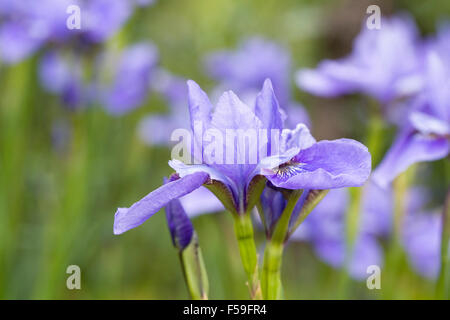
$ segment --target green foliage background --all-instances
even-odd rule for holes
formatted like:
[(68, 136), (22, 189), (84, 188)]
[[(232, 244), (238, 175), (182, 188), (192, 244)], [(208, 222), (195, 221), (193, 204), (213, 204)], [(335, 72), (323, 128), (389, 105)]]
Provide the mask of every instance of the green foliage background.
[[(143, 107), (123, 117), (111, 117), (99, 105), (80, 111), (71, 111), (61, 105), (59, 99), (44, 92), (37, 81), (37, 56), (14, 67), (0, 66), (0, 299), (188, 299), (176, 251), (172, 246), (163, 212), (157, 214), (142, 226), (120, 236), (112, 234), (113, 215), (118, 206), (128, 206), (158, 186), (171, 171), (167, 164), (171, 152), (163, 148), (150, 148), (139, 141), (135, 130), (139, 120), (150, 112), (163, 112), (167, 108), (160, 97), (152, 95)], [(365, 10), (369, 4), (379, 4), (385, 15), (404, 10), (413, 13), (424, 35), (434, 31), (436, 22), (450, 15), (450, 1), (413, 1), (235, 0), (159, 0), (155, 6), (139, 10), (120, 33), (107, 44), (113, 49), (136, 41), (153, 40), (160, 50), (161, 64), (172, 72), (195, 80), (208, 90), (215, 85), (204, 73), (201, 57), (212, 50), (235, 47), (241, 38), (254, 35), (262, 35), (286, 45), (291, 51), (294, 70), (300, 67), (315, 66), (320, 59), (338, 57), (350, 51), (352, 41), (366, 15)], [(210, 297), (216, 299), (231, 298), (244, 299), (248, 297), (244, 274), (239, 258), (230, 214), (204, 215), (194, 220), (208, 271), (210, 284)], [(347, 291), (342, 291), (342, 271), (333, 269), (318, 260), (308, 244), (293, 243), (288, 245), (283, 266), (283, 281), (286, 297), (290, 299), (383, 298), (383, 290), (368, 291), (364, 282), (351, 282)], [(311, 115), (314, 135), (318, 138), (348, 137), (364, 141), (368, 115), (367, 100), (359, 97), (325, 100), (302, 93), (291, 84), (296, 99), (306, 106)], [(415, 274), (404, 259), (393, 297), (411, 299), (434, 297), (434, 284)], [(63, 153), (52, 146), (52, 123), (63, 120), (74, 128), (69, 143)], [(442, 201), (445, 190), (444, 160), (432, 165), (434, 175), (425, 179), (433, 189), (437, 201)], [(80, 265), (82, 272), (82, 289), (70, 291), (66, 287), (66, 267), (71, 264)], [(262, 249), (264, 237), (259, 233), (256, 240)], [(381, 142), (385, 150), (390, 144), (389, 136)]]

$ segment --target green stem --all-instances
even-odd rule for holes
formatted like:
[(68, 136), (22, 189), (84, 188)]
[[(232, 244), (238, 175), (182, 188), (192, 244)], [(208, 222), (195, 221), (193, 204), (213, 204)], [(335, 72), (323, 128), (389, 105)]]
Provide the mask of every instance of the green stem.
[(268, 300), (276, 300), (281, 299), (282, 295), (281, 272), (282, 261), (282, 257), (284, 245), (271, 240), (267, 243), (264, 254), (263, 270), (261, 279), (262, 283), (263, 297)]
[(281, 273), (282, 257), (284, 245), (289, 229), (289, 224), (292, 212), (294, 209), (296, 204), (302, 193), (302, 190), (294, 190), (292, 193), (284, 210), (279, 219), (272, 235), (265, 248), (262, 274), (261, 278), (263, 297), (270, 300), (281, 299), (282, 295)]
[(341, 272), (339, 281), (339, 290), (338, 294), (341, 299), (344, 299), (348, 298), (349, 288), (351, 283), (350, 281), (350, 277), (348, 273), (349, 267), (353, 254), (355, 243), (359, 232), (361, 200), (363, 188), (359, 187), (354, 188), (349, 188), (351, 201), (349, 206), (346, 217), (346, 241), (344, 267)]
[(446, 200), (444, 208), (443, 216), (441, 244), (441, 261), (440, 272), (436, 287), (436, 294), (438, 299), (449, 299), (450, 295), (449, 275), (450, 263), (449, 245), (450, 239), (450, 187), (447, 193)]
[[(362, 186), (357, 188), (349, 188), (351, 198), (351, 202), (348, 208), (346, 216), (346, 242), (344, 268), (342, 270), (340, 276), (338, 294), (341, 299), (346, 299), (349, 291), (350, 281), (350, 277), (348, 273), (348, 267), (352, 258), (355, 242), (359, 232), (360, 219), (361, 201), (363, 190)], [(367, 132), (365, 140), (371, 155), (372, 167), (376, 167), (380, 160), (382, 153), (385, 130), (382, 114), (380, 113), (381, 107), (377, 101), (373, 99), (368, 101), (370, 116)]]
[(258, 273), (258, 260), (254, 237), (253, 227), (250, 213), (244, 214), (233, 214), (234, 220), (234, 227), (243, 266), (247, 276), (250, 293), (252, 299), (261, 299), (261, 292)]
[(393, 183), (394, 197), (393, 220), (393, 233), (390, 245), (386, 255), (386, 271), (389, 272), (387, 276), (387, 289), (383, 290), (385, 295), (384, 297), (387, 299), (399, 298), (395, 296), (395, 286), (399, 280), (401, 264), (404, 258), (404, 253), (402, 247), (402, 232), (406, 210), (406, 204), (408, 203), (407, 194), (409, 186), (415, 170), (415, 166), (412, 166), (397, 177)]
[(194, 234), (193, 240), (187, 247), (180, 251), (179, 255), (185, 281), (190, 295), (193, 300), (207, 300), (208, 296), (209, 284), (205, 265), (203, 259), (201, 250), (199, 246), (197, 236)]

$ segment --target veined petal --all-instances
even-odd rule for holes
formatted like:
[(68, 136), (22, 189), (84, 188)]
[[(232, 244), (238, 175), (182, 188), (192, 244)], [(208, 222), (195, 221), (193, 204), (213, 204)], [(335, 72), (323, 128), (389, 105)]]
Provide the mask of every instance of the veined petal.
[(221, 96), (218, 102), (212, 118), (211, 127), (220, 131), (224, 134), (225, 139), (228, 140), (230, 132), (235, 135), (236, 139), (232, 139), (231, 143), (225, 143), (226, 147), (225, 154), (226, 160), (226, 164), (214, 164), (214, 168), (234, 182), (239, 189), (243, 190), (251, 180), (256, 167), (259, 154), (258, 145), (258, 132), (263, 126), (261, 121), (255, 114), (252, 109), (241, 101), (232, 91), (228, 91)]
[(300, 148), (292, 148), (279, 155), (275, 155), (273, 156), (267, 157), (261, 160), (258, 166), (258, 173), (264, 175), (269, 175), (273, 174), (273, 172), (274, 168), (278, 168), (279, 166), (288, 162), (300, 152)]
[(255, 109), (256, 116), (262, 121), (263, 127), (269, 130), (272, 129), (277, 129), (282, 130), (284, 121), (283, 117), (283, 113), (280, 107), (272, 86), (272, 83), (270, 79), (266, 79), (264, 83), (261, 91), (256, 98)]
[(206, 131), (210, 124), (211, 119), (212, 105), (207, 95), (200, 87), (197, 83), (191, 80), (187, 80), (188, 90), (188, 102), (190, 115), (191, 127), (194, 134), (194, 143), (193, 154), (194, 158), (198, 160), (202, 159), (203, 150), (202, 149), (203, 133)]
[(172, 200), (177, 199), (189, 193), (203, 185), (209, 178), (209, 174), (202, 172), (197, 172), (168, 183), (153, 191), (145, 197), (131, 206), (130, 208), (119, 208), (115, 214), (114, 227), (114, 234), (120, 234), (140, 225)]
[(294, 130), (285, 129), (282, 133), (281, 142), (281, 150), (287, 150), (296, 147), (300, 149), (300, 150), (309, 148), (316, 143), (315, 139), (311, 134), (307, 126), (303, 123), (299, 123)]
[(191, 120), (191, 126), (194, 130), (194, 125), (196, 121), (199, 121), (205, 125), (209, 124), (211, 117), (212, 105), (207, 95), (200, 87), (197, 83), (192, 80), (187, 80), (188, 90), (188, 101)]
[(389, 150), (381, 163), (376, 169), (373, 174), (373, 180), (382, 187), (387, 187), (390, 182), (398, 175), (407, 169), (411, 165), (417, 162), (438, 160), (448, 155), (450, 148), (449, 141), (445, 138), (438, 138), (418, 133), (414, 133), (411, 129), (404, 129), (398, 136)]
[(261, 120), (256, 115), (250, 107), (245, 104), (231, 91), (227, 91), (220, 97), (213, 115), (212, 118), (212, 126), (220, 130), (233, 129), (259, 129), (263, 127)]
[(347, 187), (360, 186), (368, 179), (371, 169), (371, 157), (366, 147), (357, 141), (348, 139), (338, 139), (340, 140), (329, 141), (325, 140), (317, 143), (306, 149), (300, 151), (298, 155), (291, 161), (276, 169), (272, 175), (265, 175), (275, 186), (290, 189), (327, 189)]
[(180, 161), (175, 159), (169, 161), (169, 166), (171, 167), (182, 177), (198, 172), (202, 172), (207, 173), (212, 180), (217, 180), (232, 188), (237, 188), (233, 181), (216, 169), (206, 165), (200, 164), (202, 165), (187, 165)]

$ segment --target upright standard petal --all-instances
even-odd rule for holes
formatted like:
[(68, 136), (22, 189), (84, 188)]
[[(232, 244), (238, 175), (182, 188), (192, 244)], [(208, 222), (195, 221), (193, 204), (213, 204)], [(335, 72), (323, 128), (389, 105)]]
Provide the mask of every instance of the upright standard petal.
[(209, 175), (203, 172), (197, 172), (168, 183), (155, 190), (139, 201), (134, 204), (129, 208), (119, 208), (115, 214), (114, 227), (114, 234), (120, 234), (140, 225), (172, 200), (177, 199), (189, 193), (203, 185), (209, 178)]
[(264, 128), (269, 129), (277, 129), (282, 130), (283, 126), (284, 116), (274, 92), (271, 80), (267, 78), (264, 83), (261, 92), (257, 96), (255, 106), (255, 113), (257, 117), (261, 120)]
[(191, 120), (191, 126), (193, 131), (195, 127), (195, 122), (199, 121), (204, 124), (209, 124), (213, 107), (207, 95), (200, 87), (197, 83), (192, 80), (187, 80), (188, 90), (188, 101)]
[(261, 121), (255, 114), (252, 109), (241, 101), (231, 90), (223, 94), (218, 102), (211, 121), (211, 127), (220, 131), (225, 139), (225, 150), (224, 155), (225, 159), (224, 164), (216, 164), (208, 160), (208, 155), (204, 154), (205, 160), (224, 175), (234, 182), (238, 188), (242, 191), (246, 188), (251, 179), (258, 162), (259, 151), (258, 146), (258, 132), (263, 126)]
[(191, 125), (191, 129), (194, 137), (192, 155), (196, 163), (201, 163), (203, 159), (203, 133), (210, 127), (211, 115), (213, 107), (207, 95), (200, 87), (197, 83), (191, 80), (187, 80), (188, 90), (188, 101)]
[(371, 169), (371, 157), (366, 147), (357, 141), (348, 139), (340, 139), (332, 141), (323, 140), (306, 149), (302, 150), (290, 161), (275, 169), (272, 174), (265, 174), (268, 179), (276, 186), (288, 189), (328, 189), (360, 186), (368, 179)]

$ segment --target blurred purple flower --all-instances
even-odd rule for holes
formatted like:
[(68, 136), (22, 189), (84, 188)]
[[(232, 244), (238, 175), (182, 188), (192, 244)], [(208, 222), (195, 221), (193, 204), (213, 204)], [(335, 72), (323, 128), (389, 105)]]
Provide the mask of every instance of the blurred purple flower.
[(383, 103), (386, 103), (397, 97), (407, 96), (416, 93), (423, 86), (423, 80), (420, 75), (421, 69), (421, 55), (418, 34), (414, 21), (409, 16), (398, 16), (382, 20), (382, 29), (369, 30), (364, 24), (360, 33), (354, 43), (353, 50), (349, 56), (339, 60), (326, 60), (320, 63), (317, 69), (313, 70), (308, 69), (300, 70), (297, 75), (297, 84), (301, 89), (320, 96), (330, 97), (359, 92), (369, 95)]
[[(64, 44), (70, 46), (96, 44), (106, 41), (120, 29), (132, 14), (134, 6), (133, 2), (128, 0), (42, 0), (38, 1), (30, 0), (1, 0), (0, 5), (0, 58), (3, 62), (11, 64), (17, 63), (27, 58), (47, 43)], [(76, 5), (80, 7), (81, 21), (81, 29), (68, 30), (66, 23), (68, 18), (67, 8), (71, 5)]]
[(156, 47), (149, 43), (139, 43), (126, 48), (121, 54), (119, 60), (117, 69), (115, 69), (112, 84), (108, 87), (103, 89), (102, 97), (100, 98), (102, 103), (109, 112), (113, 114), (120, 115), (125, 113), (141, 105), (145, 100), (149, 92), (151, 75), (155, 68), (158, 60), (158, 55)]
[(91, 0), (87, 1), (84, 1), (81, 6), (82, 16), (82, 26), (81, 30), (83, 39), (93, 43), (97, 43), (105, 41), (117, 32), (121, 28), (131, 15), (133, 10), (132, 2), (128, 0)]
[[(275, 93), (282, 107), (289, 114), (286, 120), (288, 128), (294, 126), (298, 123), (310, 124), (309, 117), (306, 111), (300, 104), (290, 101), (289, 87), (290, 58), (286, 49), (276, 44), (261, 38), (252, 38), (245, 42), (235, 51), (223, 51), (207, 56), (206, 63), (209, 73), (217, 80), (221, 82), (220, 86), (214, 90), (213, 95), (218, 96), (223, 92), (223, 88), (229, 88), (238, 94), (244, 103), (249, 106), (254, 106), (256, 97), (264, 80), (268, 78), (272, 81)], [(187, 110), (184, 106), (187, 100), (187, 91), (184, 84), (184, 79), (173, 75), (164, 70), (160, 70), (157, 75), (152, 81), (154, 90), (160, 93), (167, 100), (169, 107), (169, 112), (165, 114), (149, 115), (142, 121), (139, 127), (139, 134), (142, 140), (150, 145), (170, 145), (170, 136), (173, 130), (187, 126), (188, 120)]]
[(417, 162), (438, 160), (449, 155), (450, 145), (450, 57), (448, 47), (450, 40), (450, 26), (444, 26), (439, 32), (436, 38), (429, 41), (425, 54), (424, 81), (425, 85), (419, 95), (415, 97), (408, 111), (407, 121), (401, 128), (393, 144), (383, 160), (374, 173), (374, 180), (385, 188), (394, 178), (413, 164)]
[(206, 68), (211, 77), (220, 82), (220, 86), (216, 91), (222, 92), (224, 88), (229, 88), (238, 94), (248, 106), (252, 106), (256, 96), (265, 79), (269, 78), (272, 82), (275, 93), (281, 105), (289, 116), (287, 119), (287, 126), (292, 127), (299, 123), (304, 123), (310, 127), (309, 117), (303, 106), (292, 101), (290, 91), (291, 58), (287, 49), (274, 42), (265, 39), (260, 37), (253, 37), (241, 43), (237, 50), (233, 51), (221, 51), (211, 54), (206, 57)]
[(365, 280), (368, 276), (367, 270), (369, 266), (373, 265), (377, 266), (381, 268), (383, 264), (383, 250), (377, 239), (375, 237), (365, 234), (360, 234), (359, 238), (356, 240), (351, 257), (350, 263), (348, 265), (348, 270), (351, 277), (358, 280)]
[(221, 82), (225, 86), (236, 92), (245, 96), (245, 91), (253, 91), (253, 96), (255, 97), (259, 89), (267, 78), (271, 79), (275, 93), (281, 105), (285, 105), (289, 102), (290, 98), (289, 90), (290, 58), (288, 51), (277, 44), (264, 39), (255, 37), (243, 42), (236, 51), (221, 51), (208, 55), (206, 61), (207, 69), (212, 77)]
[(72, 57), (71, 64), (68, 57), (63, 57), (62, 53), (58, 51), (48, 51), (43, 57), (40, 63), (39, 70), (39, 77), (41, 85), (48, 91), (61, 97), (64, 104), (72, 108), (75, 108), (81, 105), (86, 96), (84, 85), (82, 81), (82, 69), (78, 57)]
[(52, 123), (51, 132), (52, 146), (54, 150), (58, 153), (63, 155), (67, 152), (69, 148), (72, 135), (73, 128), (69, 122), (63, 119), (58, 119)]
[(157, 0), (134, 0), (136, 4), (137, 5), (141, 7), (150, 6), (155, 4)]
[(386, 237), (392, 232), (392, 213), (394, 201), (393, 200), (392, 190), (389, 188), (381, 188), (370, 179), (369, 182), (364, 186), (361, 203), (361, 219), (360, 224), (361, 232), (374, 236)]
[[(137, 43), (123, 50), (118, 59), (109, 62), (102, 54), (98, 56), (96, 77), (87, 83), (83, 83), (83, 77), (80, 56), (69, 51), (57, 50), (48, 51), (42, 58), (39, 69), (39, 76), (41, 84), (47, 91), (59, 95), (67, 106), (74, 108), (88, 103), (97, 102), (101, 103), (110, 113), (118, 115), (123, 114), (141, 105), (145, 100), (150, 88), (150, 78), (158, 60), (157, 49), (151, 43)], [(113, 79), (110, 84), (100, 83), (107, 73), (112, 73)]]
[(405, 221), (403, 231), (403, 244), (413, 268), (420, 274), (425, 277), (433, 279), (437, 278), (440, 268), (440, 255), (442, 224), (442, 214), (434, 212), (411, 212), (405, 217)]
[(174, 75), (163, 69), (159, 69), (154, 72), (151, 81), (151, 86), (152, 90), (160, 94), (167, 102), (169, 109), (168, 113), (160, 114), (152, 114), (147, 116), (140, 122), (138, 130), (140, 138), (148, 145), (155, 145), (166, 146), (170, 145), (170, 138), (172, 133), (175, 129), (188, 127), (190, 125), (189, 120), (189, 111), (186, 105), (188, 98), (188, 94), (186, 86), (186, 80)]
[(22, 0), (8, 1), (3, 0), (0, 6), (0, 59), (6, 63), (13, 64), (21, 61), (31, 55), (45, 43), (49, 41), (61, 41), (67, 37), (69, 32), (66, 26), (66, 20), (68, 16), (65, 11), (69, 5), (74, 3), (74, 1), (64, 0), (44, 0), (38, 1)]
[(192, 192), (180, 198), (181, 203), (183, 206), (188, 216), (192, 218), (202, 214), (211, 213), (216, 213), (225, 210), (223, 204), (205, 187), (200, 187)]
[[(442, 223), (442, 215), (434, 211), (424, 211), (428, 198), (427, 192), (422, 188), (417, 187), (408, 190), (406, 214), (402, 229), (402, 238), (403, 246), (413, 268), (420, 274), (429, 278), (436, 278), (439, 270), (440, 256), (440, 242)], [(314, 246), (315, 252), (321, 260), (334, 267), (342, 267), (345, 262), (345, 227), (346, 221), (345, 217), (348, 207), (348, 194), (346, 189), (337, 189), (330, 191), (292, 235), (291, 240), (298, 241), (310, 241)], [(383, 253), (377, 239), (381, 236), (385, 237), (391, 234), (393, 215), (393, 201), (391, 191), (380, 188), (374, 183), (369, 181), (364, 188), (362, 201), (359, 234), (355, 242), (352, 257), (348, 266), (350, 275), (356, 279), (363, 279), (367, 276), (366, 270), (369, 265), (376, 265), (381, 266), (383, 262)]]
[[(220, 99), (214, 112), (208, 97), (194, 81), (188, 81), (189, 95), (189, 105), (193, 142), (200, 150), (192, 155), (201, 164), (185, 164), (178, 160), (171, 160), (169, 164), (181, 178), (165, 185), (154, 191), (128, 209), (120, 208), (115, 214), (114, 234), (120, 234), (141, 224), (169, 202), (193, 191), (205, 183), (215, 183), (220, 185), (223, 191), (228, 197), (227, 209), (243, 215), (247, 210), (248, 200), (251, 195), (252, 179), (263, 172), (260, 163), (226, 164), (219, 164), (214, 159), (210, 159), (211, 155), (203, 152), (208, 143), (200, 131), (213, 129), (225, 134), (225, 130), (254, 129), (283, 129), (283, 113), (279, 106), (272, 88), (271, 82), (267, 80), (256, 100), (255, 108), (251, 108), (240, 101), (232, 91), (225, 92)], [(299, 125), (296, 130), (286, 130), (282, 138), (282, 155), (271, 159), (264, 162), (264, 172), (268, 172), (267, 178), (273, 183), (285, 185), (289, 188), (324, 189), (360, 185), (366, 180), (370, 172), (370, 155), (365, 147), (353, 140), (324, 141), (316, 143), (304, 125)], [(236, 150), (244, 150), (251, 151), (249, 145), (238, 139), (229, 152), (236, 156)], [(259, 134), (258, 138), (259, 148), (266, 147), (269, 153), (273, 153), (271, 139), (264, 139)], [(291, 167), (282, 171), (275, 170), (273, 166), (285, 165)], [(203, 130), (198, 131), (199, 124)], [(350, 159), (344, 155), (351, 155)]]
[[(345, 219), (348, 206), (348, 191), (345, 189), (330, 190), (323, 200), (318, 204), (294, 233), (291, 238), (294, 241), (307, 241), (311, 242), (317, 255), (320, 259), (334, 268), (338, 268), (344, 266), (346, 257), (346, 219)], [(376, 265), (381, 266), (383, 262), (383, 252), (376, 238), (371, 234), (365, 232), (363, 227), (359, 233), (354, 245), (350, 260), (347, 267), (350, 275), (354, 278), (360, 280), (367, 277), (367, 267), (371, 265)], [(363, 217), (368, 213), (363, 211), (362, 215)]]
[[(340, 189), (330, 190), (323, 200), (318, 204), (294, 233), (291, 238), (299, 240), (307, 240), (316, 243), (327, 242), (334, 243), (342, 241), (345, 233), (345, 226), (344, 219), (348, 204), (349, 198), (347, 189)], [(330, 259), (331, 264), (334, 265), (335, 259), (331, 258)]]

